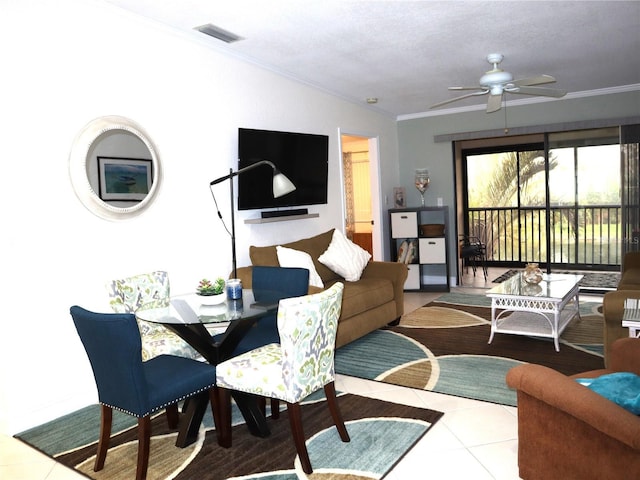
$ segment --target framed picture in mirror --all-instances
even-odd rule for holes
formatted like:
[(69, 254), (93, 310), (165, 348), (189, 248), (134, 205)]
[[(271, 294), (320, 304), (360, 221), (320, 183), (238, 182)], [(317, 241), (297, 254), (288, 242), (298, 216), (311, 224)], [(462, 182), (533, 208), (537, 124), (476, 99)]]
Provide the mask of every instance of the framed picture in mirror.
[(152, 161), (147, 159), (136, 159), (130, 158), (98, 156), (99, 196), (103, 201), (127, 201), (138, 202), (144, 199), (148, 194), (151, 188), (153, 179), (152, 165)]

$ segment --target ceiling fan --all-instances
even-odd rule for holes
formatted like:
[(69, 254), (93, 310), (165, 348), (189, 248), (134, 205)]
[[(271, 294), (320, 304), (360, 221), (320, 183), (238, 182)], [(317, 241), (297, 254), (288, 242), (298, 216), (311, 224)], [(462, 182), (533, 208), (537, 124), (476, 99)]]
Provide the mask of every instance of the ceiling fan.
[(459, 91), (466, 90), (479, 90), (475, 92), (467, 94), (434, 104), (429, 108), (436, 108), (452, 102), (471, 97), (489, 94), (486, 112), (491, 113), (501, 109), (502, 98), (504, 93), (532, 95), (553, 97), (560, 98), (568, 93), (564, 90), (533, 86), (549, 83), (553, 83), (557, 80), (549, 75), (541, 75), (522, 79), (514, 80), (512, 74), (499, 68), (499, 65), (504, 58), (502, 54), (496, 53), (492, 53), (487, 56), (487, 61), (494, 66), (479, 79), (479, 86), (475, 87), (449, 87), (449, 90)]

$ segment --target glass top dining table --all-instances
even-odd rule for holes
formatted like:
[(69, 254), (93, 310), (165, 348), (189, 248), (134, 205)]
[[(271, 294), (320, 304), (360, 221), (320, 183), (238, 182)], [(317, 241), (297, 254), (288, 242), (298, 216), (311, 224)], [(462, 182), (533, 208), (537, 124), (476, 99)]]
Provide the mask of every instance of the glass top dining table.
[[(159, 307), (155, 304), (142, 305), (135, 313), (137, 319), (163, 325), (175, 333), (196, 350), (212, 365), (216, 365), (232, 357), (235, 349), (242, 339), (260, 318), (277, 312), (278, 303), (265, 304), (255, 301), (252, 289), (243, 289), (242, 299), (236, 300), (226, 299), (218, 304), (209, 305), (209, 299), (194, 294), (173, 296), (167, 307)], [(239, 391), (232, 394), (252, 434), (263, 438), (270, 434), (267, 423), (255, 400), (251, 395)], [(196, 441), (199, 427), (206, 408), (206, 397), (195, 402), (184, 429), (179, 434), (176, 445), (180, 447), (184, 447)], [(217, 325), (221, 326), (220, 330), (210, 331)]]
[(270, 311), (276, 311), (278, 303), (267, 304), (255, 301), (253, 291), (244, 288), (242, 298), (238, 300), (223, 299), (218, 303), (211, 304), (210, 297), (204, 297), (194, 294), (179, 295), (171, 298), (169, 307), (158, 307), (153, 304), (143, 305), (136, 310), (136, 317), (140, 320), (167, 325), (172, 324), (213, 324), (226, 323), (242, 319), (260, 318)]

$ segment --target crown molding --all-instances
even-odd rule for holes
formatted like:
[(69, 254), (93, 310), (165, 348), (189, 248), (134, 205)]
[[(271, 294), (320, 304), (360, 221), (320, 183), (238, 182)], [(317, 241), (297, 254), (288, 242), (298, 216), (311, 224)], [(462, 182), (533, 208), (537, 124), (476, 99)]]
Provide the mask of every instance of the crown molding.
[[(555, 98), (539, 97), (527, 98), (519, 100), (511, 100), (507, 103), (509, 107), (533, 104), (559, 101), (622, 93), (640, 91), (640, 84), (633, 84), (606, 88), (586, 91), (575, 92), (569, 93), (565, 96), (559, 99)], [(483, 110), (487, 109), (485, 105), (473, 105), (473, 106), (450, 108), (436, 111), (422, 112), (413, 114), (399, 115), (395, 120), (401, 121), (421, 118), (455, 114)]]
[(553, 124), (525, 126), (521, 127), (509, 127), (507, 132), (505, 129), (496, 129), (490, 130), (437, 135), (433, 137), (435, 143), (468, 140), (473, 140), (485, 138), (509, 137), (513, 136), (563, 132), (567, 131), (591, 129), (611, 127), (618, 127), (624, 125), (636, 125), (640, 124), (640, 116), (578, 121)]

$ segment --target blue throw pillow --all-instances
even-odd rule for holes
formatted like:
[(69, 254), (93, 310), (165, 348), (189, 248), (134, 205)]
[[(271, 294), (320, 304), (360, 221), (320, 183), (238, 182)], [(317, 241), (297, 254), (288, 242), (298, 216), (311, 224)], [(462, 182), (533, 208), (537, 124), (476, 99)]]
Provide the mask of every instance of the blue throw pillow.
[(636, 415), (640, 415), (640, 376), (627, 372), (620, 372), (600, 376), (592, 379), (588, 378), (576, 379), (579, 383), (628, 410)]

